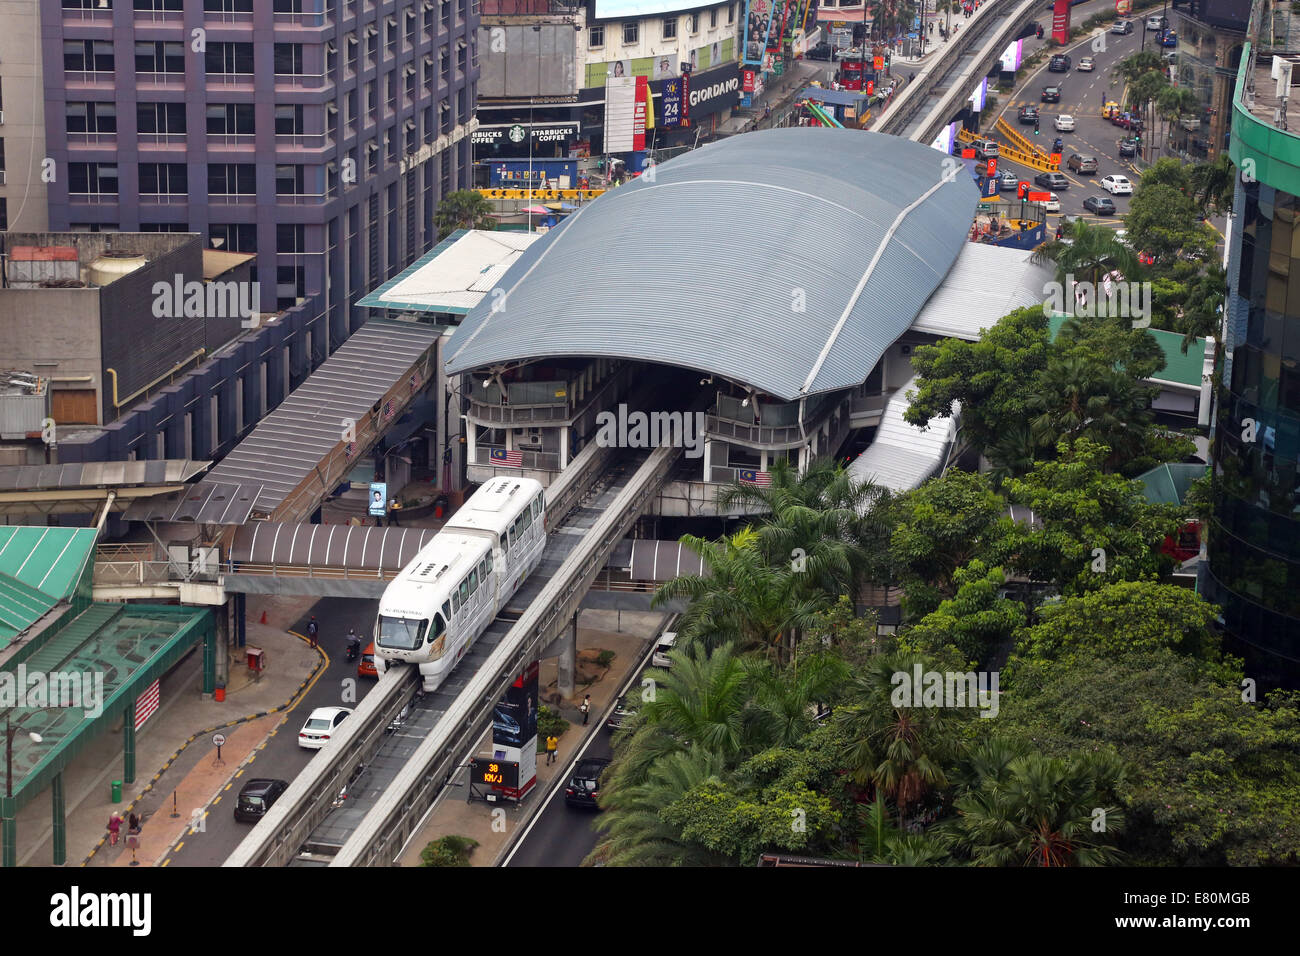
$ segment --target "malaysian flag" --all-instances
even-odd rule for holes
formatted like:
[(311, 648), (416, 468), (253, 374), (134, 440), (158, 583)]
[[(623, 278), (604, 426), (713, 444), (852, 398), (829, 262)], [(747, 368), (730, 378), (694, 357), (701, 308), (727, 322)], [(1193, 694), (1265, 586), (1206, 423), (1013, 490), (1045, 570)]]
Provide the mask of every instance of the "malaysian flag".
[(356, 454), (357, 448), (355, 442), (348, 442), (345, 447), (345, 455), (347, 459), (351, 459)]
[(749, 470), (741, 469), (739, 472), (739, 480), (741, 483), (750, 484), (761, 486), (767, 486), (771, 484), (771, 479), (770, 474), (764, 471)]
[(158, 710), (160, 701), (160, 680), (155, 680), (145, 692), (137, 699), (135, 715), (135, 730), (138, 731), (149, 718)]
[(490, 464), (517, 467), (522, 467), (522, 452), (518, 451), (509, 451), (502, 449), (492, 449), (490, 452)]
[(417, 371), (410, 376), (409, 383), (410, 388), (413, 393), (419, 389), (421, 382), (419, 372)]
[(384, 403), (382, 411), (382, 421), (386, 423), (393, 415), (394, 411), (392, 399), (390, 399)]

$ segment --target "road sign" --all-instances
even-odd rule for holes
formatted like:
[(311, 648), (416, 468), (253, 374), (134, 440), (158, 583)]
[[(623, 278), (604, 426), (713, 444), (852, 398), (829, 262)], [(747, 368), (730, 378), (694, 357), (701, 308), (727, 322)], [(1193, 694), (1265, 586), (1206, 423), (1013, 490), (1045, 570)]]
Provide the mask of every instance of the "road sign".
[(215, 733), (212, 738), (213, 745), (219, 748), (225, 744), (226, 740), (226, 736), (220, 733)]

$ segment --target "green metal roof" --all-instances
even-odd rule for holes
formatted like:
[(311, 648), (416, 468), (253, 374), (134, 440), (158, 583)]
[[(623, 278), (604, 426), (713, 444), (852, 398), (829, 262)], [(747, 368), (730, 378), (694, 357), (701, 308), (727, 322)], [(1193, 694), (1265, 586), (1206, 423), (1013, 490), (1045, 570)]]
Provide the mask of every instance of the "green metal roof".
[(1143, 494), (1152, 504), (1182, 504), (1190, 485), (1207, 472), (1208, 466), (1200, 464), (1177, 463), (1161, 465), (1139, 476), (1135, 480), (1144, 483)]
[[(0, 722), (7, 716), (20, 731), (13, 739), (14, 792), (19, 807), (43, 790), (84, 748), (115, 725), (149, 685), (177, 663), (194, 645), (215, 633), (212, 611), (203, 608), (101, 603), (92, 605), (28, 657), (18, 669), (8, 667), (0, 677), (8, 683), (6, 694), (15, 694), (18, 675), (26, 675), (29, 689), (33, 674), (58, 674), (74, 679), (84, 693), (72, 707), (7, 706), (17, 699), (0, 700)], [(41, 735), (40, 744), (29, 739), (29, 731)]]
[(1252, 114), (1243, 101), (1248, 72), (1255, 63), (1252, 55), (1255, 44), (1247, 41), (1243, 47), (1232, 105), (1229, 156), (1238, 169), (1249, 171), (1256, 181), (1294, 195), (1300, 195), (1300, 138), (1295, 133), (1282, 130)]
[[(1185, 355), (1182, 350), (1183, 336), (1178, 333), (1149, 328), (1145, 330), (1152, 335), (1160, 346), (1165, 358), (1165, 368), (1152, 375), (1152, 381), (1164, 381), (1198, 387), (1202, 385), (1203, 368), (1206, 339), (1198, 338)], [(1048, 313), (1050, 333), (1053, 341), (1070, 316), (1045, 309)]]
[(98, 533), (95, 529), (28, 526), (0, 527), (0, 649), (5, 648), (20, 633), (38, 620), (61, 601), (72, 597), (92, 558)]

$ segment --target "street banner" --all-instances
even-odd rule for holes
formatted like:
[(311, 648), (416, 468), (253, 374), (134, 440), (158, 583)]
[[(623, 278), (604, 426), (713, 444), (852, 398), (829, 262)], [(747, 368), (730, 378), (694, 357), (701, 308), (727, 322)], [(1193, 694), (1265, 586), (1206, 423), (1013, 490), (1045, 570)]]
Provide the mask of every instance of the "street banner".
[(742, 62), (747, 65), (761, 66), (766, 49), (768, 33), (771, 25), (773, 10), (773, 6), (770, 0), (747, 0), (744, 27), (745, 32), (742, 50)]
[(1070, 21), (1071, 15), (1071, 0), (1054, 0), (1053, 17), (1053, 29), (1052, 36), (1058, 43), (1065, 45), (1069, 43), (1071, 27)]
[(682, 94), (683, 78), (674, 78), (665, 81), (661, 89), (661, 107), (662, 125), (667, 128), (680, 126), (682, 119)]

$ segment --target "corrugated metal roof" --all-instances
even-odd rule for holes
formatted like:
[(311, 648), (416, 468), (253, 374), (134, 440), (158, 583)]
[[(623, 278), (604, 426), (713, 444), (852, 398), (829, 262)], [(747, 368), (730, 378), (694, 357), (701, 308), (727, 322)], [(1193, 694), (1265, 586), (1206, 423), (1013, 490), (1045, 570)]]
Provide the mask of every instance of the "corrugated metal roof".
[(357, 304), (363, 307), (466, 314), (496, 285), (525, 249), (542, 237), (540, 233), (477, 230), (457, 230), (410, 267), (360, 300)]
[(967, 242), (952, 267), (912, 325), (912, 330), (975, 341), (1000, 319), (1016, 309), (1043, 304), (1046, 294), (1043, 286), (1054, 278), (1054, 268), (1030, 262), (1034, 251)]
[(472, 309), (449, 348), (449, 373), (532, 358), (563, 356), (608, 356), (686, 367), (740, 381), (784, 400), (861, 384), (889, 345), (908, 328), (965, 245), (979, 190), (936, 150), (895, 137), (852, 130), (793, 128), (751, 133), (696, 149), (609, 193), (572, 215), (525, 252), (500, 283), (506, 297), (493, 297)]
[(196, 483), (182, 492), (136, 501), (129, 506), (124, 514), (125, 520), (158, 521), (191, 521), (201, 523), (240, 525), (246, 521), (262, 489), (262, 483), (242, 484), (227, 483), (204, 480)]
[(176, 484), (185, 482), (204, 471), (211, 462), (186, 460), (146, 460), (130, 461), (70, 463), (59, 465), (0, 466), (0, 491), (37, 490), (64, 490), (100, 487), (120, 487), (133, 485)]
[(441, 334), (437, 326), (373, 319), (356, 331), (324, 364), (293, 392), (206, 476), (207, 480), (225, 484), (263, 486), (254, 507), (269, 514), (303, 481), (341, 440), (343, 418), (358, 422), (433, 345)]
[(953, 418), (934, 418), (925, 430), (904, 421), (903, 416), (910, 403), (906, 393), (917, 388), (917, 376), (913, 378), (891, 397), (885, 409), (874, 441), (849, 467), (849, 474), (858, 481), (869, 481), (895, 492), (902, 492), (919, 486), (942, 467), (958, 428), (958, 420)]
[(412, 527), (384, 527), (341, 525), (325, 525), (272, 522), (256, 522), (236, 530), (229, 557), (237, 563), (265, 565), (294, 565), (302, 567), (345, 567), (351, 570), (399, 570), (412, 560), (422, 547), (437, 535), (439, 529)]

